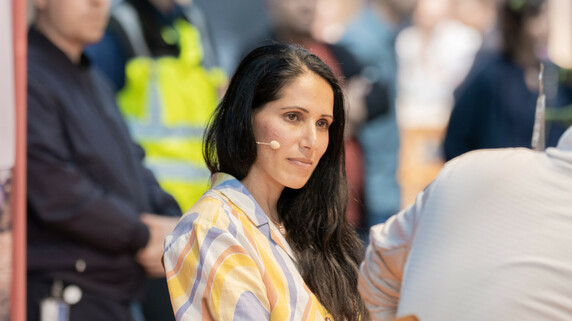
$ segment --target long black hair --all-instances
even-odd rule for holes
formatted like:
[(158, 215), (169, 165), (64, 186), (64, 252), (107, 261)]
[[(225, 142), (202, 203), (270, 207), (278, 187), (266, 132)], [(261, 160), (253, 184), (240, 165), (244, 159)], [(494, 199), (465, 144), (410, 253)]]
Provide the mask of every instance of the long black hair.
[(272, 44), (255, 49), (244, 58), (230, 82), (227, 92), (215, 112), (204, 137), (204, 158), (211, 173), (225, 172), (240, 180), (246, 177), (257, 156), (257, 150), (251, 121), (253, 113), (269, 102), (279, 99), (282, 89), (303, 74), (311, 72), (321, 77), (329, 83), (334, 93), (333, 122), (329, 128), (329, 145), (307, 183), (300, 189), (285, 188), (278, 201), (278, 213), (287, 230), (287, 238), (297, 258), (298, 268), (306, 284), (328, 311), (340, 320), (365, 320), (369, 317), (357, 289), (359, 265), (363, 258), (363, 245), (345, 219), (345, 213), (348, 197), (343, 144), (345, 123), (344, 96), (337, 79), (327, 65), (316, 56), (297, 46), (278, 44)]

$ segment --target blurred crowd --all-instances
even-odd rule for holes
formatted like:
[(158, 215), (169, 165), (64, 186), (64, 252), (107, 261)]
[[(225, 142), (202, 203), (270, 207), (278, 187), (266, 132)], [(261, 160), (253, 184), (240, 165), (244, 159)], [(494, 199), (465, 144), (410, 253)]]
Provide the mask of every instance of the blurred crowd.
[[(280, 42), (300, 45), (324, 60), (341, 80), (347, 99), (346, 165), (351, 197), (346, 216), (365, 241), (370, 227), (384, 221), (411, 202), (434, 179), (446, 161), (478, 148), (530, 147), (540, 86), (546, 96), (547, 117), (546, 146), (555, 146), (568, 125), (572, 101), (572, 75), (565, 64), (552, 58), (549, 48), (550, 23), (548, 3), (543, 0), (286, 0), (234, 1), (150, 0), (34, 0), (30, 44), (28, 99), (30, 116), (28, 149), (29, 283), (29, 315), (37, 316), (45, 295), (61, 296), (54, 280), (72, 280), (83, 289), (84, 302), (93, 301), (93, 306), (114, 306), (96, 295), (114, 288), (121, 295), (110, 295), (143, 320), (167, 320), (171, 309), (162, 273), (149, 261), (161, 256), (151, 253), (150, 246), (159, 246), (176, 221), (209, 187), (209, 175), (202, 154), (202, 135), (209, 118), (219, 102), (236, 65), (252, 49), (264, 43)], [(137, 283), (146, 278), (147, 298), (139, 292)], [(67, 38), (82, 50), (72, 50), (62, 39)], [(103, 273), (93, 272), (101, 266), (109, 264)], [(50, 256), (50, 265), (40, 260)], [(136, 227), (126, 227), (131, 220)]]

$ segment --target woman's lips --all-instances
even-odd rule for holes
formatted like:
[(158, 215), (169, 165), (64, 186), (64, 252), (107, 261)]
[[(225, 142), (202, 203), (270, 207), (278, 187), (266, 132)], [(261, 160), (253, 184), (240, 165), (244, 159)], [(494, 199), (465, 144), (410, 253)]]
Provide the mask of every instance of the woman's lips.
[(288, 158), (288, 161), (294, 164), (295, 165), (300, 166), (306, 168), (310, 168), (313, 164), (312, 160), (304, 158)]

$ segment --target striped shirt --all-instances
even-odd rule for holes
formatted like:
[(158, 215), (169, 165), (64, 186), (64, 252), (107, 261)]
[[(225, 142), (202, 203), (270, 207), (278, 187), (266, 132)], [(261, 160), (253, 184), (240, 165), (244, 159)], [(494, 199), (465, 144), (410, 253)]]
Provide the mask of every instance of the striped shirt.
[(231, 175), (220, 173), (213, 176), (213, 187), (182, 217), (174, 231), (166, 239), (164, 261), (171, 300), (177, 320), (323, 320), (331, 317), (306, 285), (297, 269), (294, 254), (287, 242), (243, 185)]

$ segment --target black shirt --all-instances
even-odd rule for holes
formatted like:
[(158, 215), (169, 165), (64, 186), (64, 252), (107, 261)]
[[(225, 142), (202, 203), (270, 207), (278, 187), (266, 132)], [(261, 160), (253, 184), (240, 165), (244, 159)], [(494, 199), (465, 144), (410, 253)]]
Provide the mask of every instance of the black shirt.
[(35, 279), (58, 280), (79, 285), (83, 290), (94, 294), (128, 302), (136, 296), (144, 277), (143, 268), (134, 260), (134, 253), (146, 245), (149, 235), (148, 228), (140, 221), (139, 214), (145, 212), (168, 215), (180, 215), (180, 210), (172, 197), (161, 189), (151, 172), (143, 166), (144, 151), (133, 143), (116, 104), (113, 92), (103, 78), (91, 67), (86, 57), (82, 56), (80, 64), (75, 64), (44, 36), (32, 27), (28, 36), (28, 155), (27, 159), (28, 199), (28, 276)]

